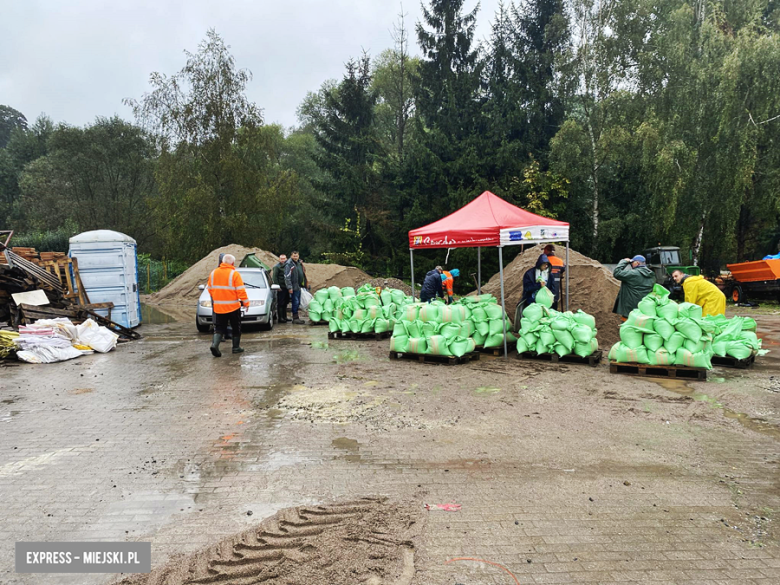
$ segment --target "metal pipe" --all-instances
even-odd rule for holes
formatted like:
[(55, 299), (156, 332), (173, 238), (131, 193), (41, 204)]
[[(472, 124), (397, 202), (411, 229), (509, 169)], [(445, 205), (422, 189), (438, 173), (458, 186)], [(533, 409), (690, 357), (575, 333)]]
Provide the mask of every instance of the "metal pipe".
[(478, 285), (478, 295), (481, 295), (481, 247), (478, 247), (478, 277), (477, 281)]
[(506, 314), (505, 305), (504, 278), (503, 265), (502, 246), (498, 246), (499, 257), (500, 275), (501, 297), (501, 301), (503, 312), (503, 331), (504, 337), (503, 341), (504, 349), (504, 356), (506, 360), (508, 358), (507, 343), (507, 327), (506, 322), (507, 318)]
[(412, 291), (411, 295), (413, 299), (414, 302), (415, 298), (415, 287), (414, 272), (413, 249), (410, 249), (411, 276), (411, 285)]
[(566, 311), (569, 311), (569, 273), (570, 269), (569, 262), (569, 242), (567, 239), (566, 246), (565, 269), (563, 276), (564, 276), (566, 280)]

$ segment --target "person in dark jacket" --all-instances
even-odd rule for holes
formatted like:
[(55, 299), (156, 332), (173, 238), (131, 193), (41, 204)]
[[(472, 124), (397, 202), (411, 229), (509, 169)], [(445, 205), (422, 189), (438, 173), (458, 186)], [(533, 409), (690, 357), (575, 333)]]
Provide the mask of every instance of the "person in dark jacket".
[(293, 251), (290, 258), (285, 265), (285, 271), (284, 276), (287, 289), (291, 297), (292, 302), (293, 324), (305, 324), (305, 321), (299, 318), (298, 314), (301, 296), (301, 290), (308, 287), (305, 269), (297, 251)]
[(280, 285), (280, 289), (277, 293), (277, 311), (279, 323), (287, 323), (287, 306), (290, 300), (289, 292), (285, 280), (285, 265), (287, 261), (287, 257), (284, 253), (279, 256), (279, 262), (273, 267), (272, 274), (272, 284)]
[(443, 270), (441, 266), (436, 266), (436, 268), (427, 273), (422, 286), (420, 297), (422, 302), (430, 302), (438, 296), (444, 298), (443, 282), (441, 277)]
[(619, 314), (625, 321), (631, 311), (637, 308), (642, 298), (651, 292), (656, 282), (656, 277), (653, 271), (647, 268), (645, 256), (637, 255), (630, 259), (626, 258), (620, 261), (613, 272), (613, 276), (622, 283), (612, 312)]
[(558, 297), (558, 290), (557, 281), (554, 277), (551, 268), (550, 261), (546, 255), (542, 253), (537, 260), (536, 265), (532, 268), (526, 271), (523, 278), (523, 296), (520, 304), (524, 306), (534, 302), (537, 292), (543, 287), (548, 288), (556, 300)]

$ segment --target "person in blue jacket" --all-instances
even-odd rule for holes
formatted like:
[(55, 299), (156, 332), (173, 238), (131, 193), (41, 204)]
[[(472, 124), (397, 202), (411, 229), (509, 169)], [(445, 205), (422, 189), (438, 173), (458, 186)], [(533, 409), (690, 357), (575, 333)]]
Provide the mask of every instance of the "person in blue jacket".
[(536, 293), (544, 286), (548, 288), (553, 295), (554, 298), (558, 298), (558, 287), (557, 280), (553, 276), (549, 260), (545, 254), (541, 254), (537, 260), (536, 266), (525, 272), (523, 279), (523, 296), (520, 304), (524, 306), (535, 301)]
[(420, 296), (420, 300), (423, 302), (430, 302), (438, 296), (444, 298), (443, 284), (441, 275), (442, 275), (443, 270), (441, 266), (436, 266), (436, 268), (427, 273), (423, 283)]

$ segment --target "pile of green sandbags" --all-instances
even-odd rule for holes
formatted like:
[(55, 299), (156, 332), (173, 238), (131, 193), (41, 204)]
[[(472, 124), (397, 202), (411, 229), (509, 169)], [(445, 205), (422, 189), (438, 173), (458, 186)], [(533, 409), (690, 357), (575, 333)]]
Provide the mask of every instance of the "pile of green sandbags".
[(562, 357), (573, 354), (586, 358), (598, 350), (597, 331), (594, 317), (580, 310), (575, 313), (569, 312), (560, 312), (551, 308), (546, 299), (537, 299), (537, 302), (528, 305), (523, 311), (519, 331), (520, 336), (517, 342), (517, 350), (519, 354), (529, 351), (539, 354), (555, 353)]
[[(330, 331), (346, 333), (381, 333), (391, 331), (403, 307), (412, 302), (412, 298), (405, 295), (401, 290), (385, 289), (378, 295), (375, 288), (367, 283), (356, 291), (350, 287), (342, 288), (334, 287), (318, 291), (309, 306), (309, 316), (312, 321), (324, 320), (328, 321)], [(319, 301), (316, 295), (320, 295)]]
[[(503, 346), (503, 311), (492, 295), (483, 295), (475, 297), (466, 297), (448, 305), (439, 300), (428, 303), (417, 303), (406, 305), (402, 310), (394, 326), (391, 341), (391, 351), (406, 353), (428, 354), (460, 357), (475, 350), (476, 346), (495, 347)], [(514, 341), (515, 337), (511, 333), (507, 333), (507, 341)]]
[(714, 355), (722, 357), (729, 356), (740, 360), (748, 358), (754, 353), (761, 349), (762, 341), (757, 337), (755, 320), (749, 317), (736, 317), (729, 319), (722, 315), (704, 317), (704, 319), (714, 325), (712, 348)]
[(626, 322), (621, 325), (620, 334), (621, 341), (615, 344), (610, 350), (609, 359), (613, 361), (654, 365), (672, 365), (711, 369), (711, 357), (713, 353), (713, 334), (717, 328), (714, 320), (702, 318), (702, 307), (691, 303), (677, 303), (669, 299), (669, 291), (656, 283), (652, 292), (641, 300), (637, 309), (630, 313)]

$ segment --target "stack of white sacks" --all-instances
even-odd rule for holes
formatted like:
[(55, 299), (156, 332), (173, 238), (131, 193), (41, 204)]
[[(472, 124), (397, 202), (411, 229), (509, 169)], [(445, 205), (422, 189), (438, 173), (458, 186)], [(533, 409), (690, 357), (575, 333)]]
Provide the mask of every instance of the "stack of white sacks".
[(52, 363), (76, 358), (94, 352), (107, 353), (116, 347), (118, 336), (107, 328), (99, 325), (90, 319), (79, 325), (75, 325), (67, 318), (39, 320), (30, 325), (20, 326), (19, 331), (19, 337), (15, 338), (18, 359), (30, 363)]

